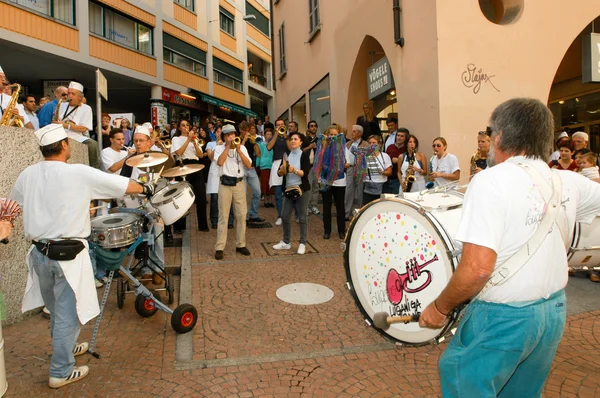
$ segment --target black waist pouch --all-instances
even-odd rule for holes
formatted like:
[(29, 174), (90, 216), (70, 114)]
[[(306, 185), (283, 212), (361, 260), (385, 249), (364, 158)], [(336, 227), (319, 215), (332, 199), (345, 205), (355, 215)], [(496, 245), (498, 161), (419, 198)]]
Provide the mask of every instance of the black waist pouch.
[(38, 251), (48, 257), (49, 259), (57, 261), (69, 261), (75, 259), (78, 254), (86, 247), (80, 240), (60, 240), (58, 241), (51, 241), (47, 243), (33, 242)]
[(239, 179), (236, 177), (229, 176), (225, 175), (222, 175), (220, 178), (221, 184), (227, 186), (236, 186)]

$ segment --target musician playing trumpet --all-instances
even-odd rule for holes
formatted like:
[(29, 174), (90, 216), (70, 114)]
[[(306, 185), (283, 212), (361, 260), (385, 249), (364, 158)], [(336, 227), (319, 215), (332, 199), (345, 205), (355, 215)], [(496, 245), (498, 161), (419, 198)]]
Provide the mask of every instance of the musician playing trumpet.
[(116, 129), (112, 129), (109, 134), (110, 146), (101, 151), (101, 162), (102, 170), (112, 174), (120, 175), (123, 166), (127, 157), (133, 155), (136, 149), (132, 147), (128, 148), (124, 146), (125, 138), (121, 128)]
[(471, 159), (470, 179), (472, 179), (474, 175), (487, 168), (487, 155), (490, 149), (490, 137), (487, 131), (481, 131), (478, 133), (477, 142), (478, 146), (477, 150), (473, 155)]
[[(419, 192), (425, 189), (425, 177), (428, 172), (428, 164), (424, 153), (418, 152), (419, 142), (416, 136), (411, 134), (408, 138), (407, 143), (407, 151), (403, 156), (399, 169), (398, 174), (399, 181), (402, 181), (402, 192)], [(407, 176), (414, 176), (414, 181), (410, 185)]]

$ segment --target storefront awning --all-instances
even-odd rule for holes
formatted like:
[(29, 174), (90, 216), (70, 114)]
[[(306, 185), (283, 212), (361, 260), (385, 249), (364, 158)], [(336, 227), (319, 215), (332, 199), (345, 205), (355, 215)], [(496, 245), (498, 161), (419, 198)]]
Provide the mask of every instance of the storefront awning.
[(195, 91), (194, 94), (199, 96), (199, 97), (203, 102), (228, 109), (232, 111), (243, 115), (257, 118), (259, 114), (249, 109), (215, 97)]

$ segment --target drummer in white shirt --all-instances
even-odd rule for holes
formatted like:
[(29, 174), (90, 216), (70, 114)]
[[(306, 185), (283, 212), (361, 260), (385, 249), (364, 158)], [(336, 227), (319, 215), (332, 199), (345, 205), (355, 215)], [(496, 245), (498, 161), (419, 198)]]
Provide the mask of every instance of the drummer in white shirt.
[[(50, 367), (49, 387), (56, 388), (78, 381), (90, 372), (87, 366), (75, 367), (74, 354), (79, 355), (87, 351), (87, 343), (76, 344), (80, 329), (80, 321), (83, 325), (99, 314), (99, 307), (86, 239), (91, 233), (89, 210), (89, 201), (122, 196), (126, 193), (152, 195), (154, 190), (151, 185), (141, 185), (120, 176), (111, 175), (80, 164), (67, 164), (71, 151), (66, 132), (61, 125), (51, 124), (35, 132), (44, 160), (26, 168), (19, 176), (9, 196), (23, 207), (24, 231), (27, 240), (37, 242), (29, 251), (27, 257), (29, 272), (26, 290), (22, 306), (23, 311), (31, 310), (45, 305), (50, 311), (51, 320), (50, 325), (53, 352)], [(76, 254), (73, 260), (52, 260), (40, 251), (59, 244), (64, 238), (83, 242), (83, 249)]]

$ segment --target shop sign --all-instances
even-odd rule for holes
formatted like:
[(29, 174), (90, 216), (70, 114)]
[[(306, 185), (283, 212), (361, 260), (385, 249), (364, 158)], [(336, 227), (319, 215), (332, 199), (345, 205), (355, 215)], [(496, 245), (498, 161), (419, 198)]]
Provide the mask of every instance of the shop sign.
[(151, 101), (151, 122), (153, 126), (160, 126), (161, 130), (166, 128), (168, 124), (167, 119), (168, 114), (167, 109), (161, 101)]
[(207, 95), (201, 95), (201, 99), (205, 102), (212, 105), (221, 107), (240, 114), (245, 115), (252, 117), (258, 117), (258, 114), (253, 111), (249, 109), (232, 104)]
[(52, 100), (55, 98), (54, 92), (57, 87), (61, 86), (68, 87), (70, 83), (71, 80), (45, 80), (41, 83), (43, 83), (43, 96), (47, 97)]
[(187, 97), (183, 96), (179, 92), (164, 88), (163, 87), (162, 92), (163, 101), (187, 107), (196, 109), (205, 110), (207, 106), (203, 106), (200, 100)]
[(582, 79), (583, 83), (600, 83), (600, 33), (591, 33), (583, 36), (582, 41)]
[(394, 82), (390, 66), (386, 56), (376, 62), (367, 69), (368, 97), (371, 100), (380, 95), (388, 91), (394, 87)]

